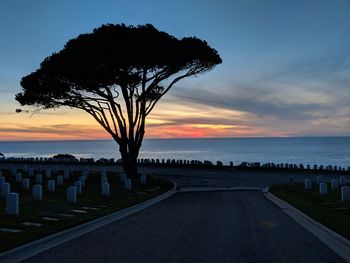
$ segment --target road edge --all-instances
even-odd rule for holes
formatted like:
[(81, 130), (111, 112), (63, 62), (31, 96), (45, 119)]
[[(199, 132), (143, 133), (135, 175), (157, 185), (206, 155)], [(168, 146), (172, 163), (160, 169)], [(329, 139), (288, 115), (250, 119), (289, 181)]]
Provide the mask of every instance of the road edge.
[(311, 233), (315, 236), (323, 243), (329, 248), (341, 257), (347, 262), (350, 262), (350, 241), (322, 224), (316, 221), (299, 210), (285, 201), (281, 199), (269, 192), (269, 186), (263, 190), (263, 195), (293, 219), (297, 223), (302, 227)]
[(93, 231), (131, 215), (160, 202), (174, 195), (177, 191), (178, 184), (174, 180), (169, 179), (174, 185), (172, 189), (164, 193), (146, 201), (124, 209), (79, 225), (62, 231), (25, 244), (0, 254), (0, 262), (5, 263), (14, 263), (19, 262), (34, 256), (40, 253), (76, 238)]

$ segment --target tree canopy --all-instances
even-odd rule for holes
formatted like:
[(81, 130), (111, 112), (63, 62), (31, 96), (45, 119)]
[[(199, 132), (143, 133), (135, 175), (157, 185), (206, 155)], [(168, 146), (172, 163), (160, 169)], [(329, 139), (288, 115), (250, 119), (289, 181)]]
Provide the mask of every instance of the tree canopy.
[(82, 34), (66, 43), (62, 50), (44, 59), (36, 71), (22, 78), (21, 83), (23, 91), (15, 96), (22, 106), (27, 105), (33, 106), (39, 109), (47, 109), (65, 106), (82, 109), (91, 115), (117, 141), (121, 148), (125, 148), (126, 152), (136, 151), (136, 157), (143, 138), (146, 115), (150, 113), (160, 98), (164, 95), (181, 79), (199, 74), (210, 70), (222, 61), (216, 50), (210, 47), (206, 42), (195, 37), (187, 37), (180, 39), (158, 30), (150, 24), (137, 26), (131, 26), (108, 24), (95, 29), (90, 33)]

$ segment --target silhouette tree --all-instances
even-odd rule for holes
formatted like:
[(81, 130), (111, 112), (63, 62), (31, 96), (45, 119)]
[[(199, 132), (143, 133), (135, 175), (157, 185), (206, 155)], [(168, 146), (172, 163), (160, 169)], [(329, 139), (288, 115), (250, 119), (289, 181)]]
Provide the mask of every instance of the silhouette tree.
[(90, 33), (82, 34), (66, 43), (63, 50), (44, 59), (37, 70), (21, 79), (22, 92), (15, 95), (17, 100), (22, 105), (34, 106), (36, 110), (66, 106), (83, 110), (89, 114), (109, 133), (118, 144), (123, 163), (124, 172), (133, 177), (137, 174), (137, 159), (145, 131), (145, 120), (159, 100), (180, 80), (210, 70), (216, 65), (222, 62), (216, 50), (212, 49), (206, 42), (194, 37), (178, 39), (164, 32), (159, 31), (150, 24), (137, 26), (131, 26), (107, 24), (95, 29)]

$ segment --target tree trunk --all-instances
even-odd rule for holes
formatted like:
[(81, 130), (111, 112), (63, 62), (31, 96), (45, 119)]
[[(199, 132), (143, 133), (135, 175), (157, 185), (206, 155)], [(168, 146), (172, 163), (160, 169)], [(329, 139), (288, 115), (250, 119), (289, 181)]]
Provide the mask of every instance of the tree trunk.
[(123, 172), (129, 177), (131, 177), (136, 178), (137, 176), (137, 154), (131, 153), (124, 153), (121, 151), (122, 160), (123, 166)]

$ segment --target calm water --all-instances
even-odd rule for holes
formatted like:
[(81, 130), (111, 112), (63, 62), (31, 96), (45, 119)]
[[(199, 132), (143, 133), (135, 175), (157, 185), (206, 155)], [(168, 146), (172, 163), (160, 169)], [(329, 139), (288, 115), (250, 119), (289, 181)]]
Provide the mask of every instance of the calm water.
[[(225, 139), (221, 138), (213, 139), (149, 139), (144, 141), (140, 154), (140, 158), (179, 159), (185, 159), (208, 160), (215, 162), (221, 160), (227, 164), (231, 161), (238, 164), (244, 161), (255, 162), (293, 163), (350, 166), (350, 137), (297, 137), (293, 138), (233, 138)], [(62, 153), (70, 153), (77, 157), (110, 158), (120, 158), (117, 144), (109, 140), (100, 140), (98, 141), (56, 141), (34, 142), (0, 142), (0, 151), (7, 157), (51, 157), (55, 154)]]

